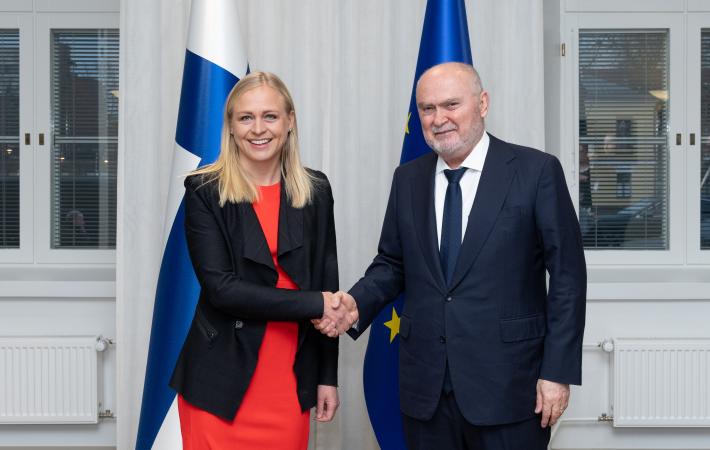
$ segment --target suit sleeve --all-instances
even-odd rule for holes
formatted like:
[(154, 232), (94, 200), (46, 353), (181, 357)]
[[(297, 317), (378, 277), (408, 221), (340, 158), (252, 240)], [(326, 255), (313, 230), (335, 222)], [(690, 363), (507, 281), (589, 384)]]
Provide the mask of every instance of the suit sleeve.
[[(324, 205), (327, 211), (327, 222), (325, 232), (325, 256), (322, 262), (323, 266), (324, 280), (323, 291), (336, 292), (339, 288), (336, 236), (334, 215), (334, 211), (333, 207), (334, 203), (331, 189), (326, 178), (325, 185), (327, 192), (327, 199)], [(326, 335), (319, 333), (320, 350), (318, 384), (323, 385), (337, 386), (338, 352), (339, 354), (339, 338), (330, 338)]]
[(353, 328), (347, 332), (353, 339), (357, 339), (372, 322), (377, 315), (385, 306), (396, 298), (404, 290), (403, 254), (398, 225), (398, 198), (399, 170), (396, 170), (394, 175), (378, 248), (378, 253), (366, 271), (364, 276), (353, 286), (349, 292), (355, 299), (358, 307), (359, 317), (357, 329)]
[(228, 248), (213, 212), (206, 202), (204, 195), (199, 195), (198, 189), (210, 189), (206, 185), (202, 187), (188, 178), (185, 183), (185, 231), (190, 257), (199, 282), (208, 299), (217, 309), (234, 316), (247, 319), (285, 321), (294, 321), (321, 317), (323, 312), (323, 301), (321, 292), (290, 290), (261, 285), (240, 279), (234, 272)]
[(585, 320), (586, 298), (586, 267), (582, 240), (579, 225), (559, 161), (551, 156), (543, 167), (537, 190), (535, 216), (538, 232), (542, 242), (545, 266), (549, 274), (549, 283), (546, 304), (547, 329), (544, 344), (544, 354), (539, 378), (566, 384), (581, 384), (582, 343)]

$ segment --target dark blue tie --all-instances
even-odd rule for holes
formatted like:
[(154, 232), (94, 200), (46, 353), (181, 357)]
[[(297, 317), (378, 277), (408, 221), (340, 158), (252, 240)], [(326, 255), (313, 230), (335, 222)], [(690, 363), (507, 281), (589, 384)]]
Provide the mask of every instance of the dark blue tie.
[(444, 205), (441, 235), (440, 250), (440, 254), (442, 270), (446, 278), (447, 286), (451, 283), (462, 240), (462, 193), (459, 182), (466, 170), (465, 166), (455, 170), (446, 169), (444, 173), (449, 182), (446, 193)]
[[(446, 169), (444, 173), (449, 183), (447, 188), (444, 205), (441, 235), (440, 250), (440, 255), (442, 270), (446, 279), (447, 285), (451, 284), (452, 279), (462, 239), (462, 192), (459, 182), (466, 170), (467, 169), (463, 167), (455, 170)], [(451, 393), (453, 389), (448, 362), (448, 357), (445, 368), (445, 373), (443, 391), (447, 395)]]

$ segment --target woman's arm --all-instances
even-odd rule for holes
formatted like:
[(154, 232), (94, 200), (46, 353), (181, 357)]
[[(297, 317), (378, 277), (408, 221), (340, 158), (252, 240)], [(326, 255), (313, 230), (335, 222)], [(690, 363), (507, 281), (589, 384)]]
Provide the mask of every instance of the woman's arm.
[[(336, 238), (332, 192), (326, 177), (324, 183), (326, 192), (324, 206), (327, 210), (327, 220), (326, 229), (324, 234), (325, 244), (324, 243), (323, 273), (324, 283), (322, 287), (323, 291), (337, 292), (339, 284)], [(331, 338), (322, 334), (319, 337), (320, 350), (319, 361), (319, 385), (337, 386), (337, 373), (339, 345), (338, 338)]]
[[(293, 321), (310, 319), (322, 317), (324, 310), (324, 297), (321, 292), (290, 290), (261, 285), (240, 279), (234, 272), (227, 244), (212, 211), (206, 203), (204, 197), (197, 192), (200, 183), (188, 178), (185, 183), (185, 230), (189, 252), (194, 269), (201, 286), (206, 292), (208, 300), (218, 309), (237, 317), (248, 319)], [(204, 186), (200, 189), (209, 189), (211, 186)]]

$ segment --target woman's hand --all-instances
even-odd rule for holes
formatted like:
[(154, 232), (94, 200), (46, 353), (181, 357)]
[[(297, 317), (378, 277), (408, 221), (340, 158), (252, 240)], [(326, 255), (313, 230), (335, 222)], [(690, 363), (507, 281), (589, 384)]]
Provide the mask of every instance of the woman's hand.
[(328, 422), (332, 420), (339, 405), (337, 387), (326, 385), (318, 385), (317, 390), (316, 420), (320, 422)]

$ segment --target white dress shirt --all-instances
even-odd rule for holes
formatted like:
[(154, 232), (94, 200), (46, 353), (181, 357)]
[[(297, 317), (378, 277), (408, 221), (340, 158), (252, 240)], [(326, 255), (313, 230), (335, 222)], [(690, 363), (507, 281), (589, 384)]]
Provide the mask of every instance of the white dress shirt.
[[(461, 237), (463, 242), (466, 231), (469, 215), (473, 205), (488, 149), (490, 140), (488, 135), (485, 131), (479, 141), (463, 162), (461, 166), (467, 169), (459, 182), (462, 193), (462, 219)], [(444, 172), (445, 169), (450, 169), (447, 163), (439, 156), (437, 162), (435, 172), (435, 212), (436, 216), (438, 240), (440, 246), (444, 204), (448, 182)]]

